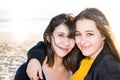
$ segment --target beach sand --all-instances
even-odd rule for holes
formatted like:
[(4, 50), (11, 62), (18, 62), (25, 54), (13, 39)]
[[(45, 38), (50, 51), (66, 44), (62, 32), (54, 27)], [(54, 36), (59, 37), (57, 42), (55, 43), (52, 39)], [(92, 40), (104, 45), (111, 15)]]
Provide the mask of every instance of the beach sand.
[(13, 35), (10, 33), (0, 33), (0, 80), (14, 80), (14, 77), (17, 70), (22, 63), (26, 62), (27, 58), (27, 53), (29, 49), (35, 45), (38, 41), (43, 40), (42, 37), (42, 35), (38, 34), (27, 34), (26, 39), (21, 41), (14, 40)]

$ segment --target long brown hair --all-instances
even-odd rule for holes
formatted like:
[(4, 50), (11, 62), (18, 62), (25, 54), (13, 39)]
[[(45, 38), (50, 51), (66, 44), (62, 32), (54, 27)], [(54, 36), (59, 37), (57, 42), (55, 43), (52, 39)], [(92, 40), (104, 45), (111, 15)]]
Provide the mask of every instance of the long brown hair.
[(93, 8), (87, 8), (84, 10), (79, 14), (75, 17), (74, 22), (75, 23), (79, 20), (84, 19), (88, 19), (92, 20), (96, 23), (97, 27), (97, 28), (100, 32), (101, 34), (105, 36), (105, 43), (110, 49), (113, 55), (116, 55), (114, 56), (118, 59), (120, 59), (120, 55), (116, 41), (115, 37), (112, 31), (108, 21), (105, 16), (99, 9)]
[[(47, 62), (48, 66), (52, 67), (54, 64), (54, 51), (51, 45), (51, 37), (56, 27), (58, 27), (58, 25), (63, 24), (64, 24), (68, 27), (69, 31), (69, 36), (68, 34), (69, 38), (74, 38), (75, 28), (73, 24), (74, 15), (72, 14), (68, 14), (62, 13), (64, 14), (60, 14), (52, 18), (46, 29), (44, 33), (44, 36), (43, 36), (45, 44), (46, 44), (47, 50)], [(76, 47), (74, 47), (70, 53), (63, 58), (63, 64), (66, 68), (67, 70), (71, 70), (75, 68), (77, 60), (76, 56), (77, 58)], [(50, 40), (49, 42), (47, 38), (48, 38), (48, 36)]]

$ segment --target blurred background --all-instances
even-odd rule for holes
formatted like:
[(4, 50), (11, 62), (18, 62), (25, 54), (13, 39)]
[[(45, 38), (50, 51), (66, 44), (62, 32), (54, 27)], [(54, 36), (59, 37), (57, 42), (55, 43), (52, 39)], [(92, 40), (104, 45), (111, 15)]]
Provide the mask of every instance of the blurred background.
[(101, 10), (105, 15), (110, 23), (111, 26), (113, 31), (114, 32), (118, 42), (119, 45), (120, 43), (120, 33), (119, 29), (120, 25), (119, 23), (120, 15), (120, 11), (119, 6), (120, 8), (120, 4), (118, 1), (110, 0), (0, 0), (0, 80), (13, 80), (16, 71), (21, 64), (27, 60), (27, 51), (39, 41), (42, 40), (42, 36), (45, 29), (49, 23), (50, 19), (54, 16), (61, 13), (72, 13), (76, 15), (80, 13), (80, 11), (88, 7), (95, 7)]

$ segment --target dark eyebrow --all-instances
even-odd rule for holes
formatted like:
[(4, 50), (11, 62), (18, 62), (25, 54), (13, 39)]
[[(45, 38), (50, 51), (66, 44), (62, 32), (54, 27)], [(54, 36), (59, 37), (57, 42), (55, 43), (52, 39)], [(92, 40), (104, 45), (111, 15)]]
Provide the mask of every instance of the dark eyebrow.
[[(84, 32), (95, 32), (92, 30), (87, 30)], [(79, 32), (81, 31), (77, 31), (75, 32)]]
[(84, 31), (87, 32), (95, 32), (92, 30), (86, 30), (88, 31)]
[(57, 32), (57, 34), (66, 34), (63, 32)]
[(78, 32), (80, 31), (75, 31)]

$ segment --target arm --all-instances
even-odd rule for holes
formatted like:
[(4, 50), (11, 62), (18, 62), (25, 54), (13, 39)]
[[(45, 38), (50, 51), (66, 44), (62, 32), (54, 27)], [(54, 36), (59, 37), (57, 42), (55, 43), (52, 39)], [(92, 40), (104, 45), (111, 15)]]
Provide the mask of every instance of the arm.
[(42, 64), (47, 54), (45, 53), (47, 53), (46, 50), (46, 46), (44, 42), (41, 41), (39, 42), (33, 47), (29, 50), (27, 55), (28, 57), (28, 63), (29, 61), (29, 60), (34, 58), (38, 59), (41, 64)]
[(28, 63), (27, 70), (26, 70), (28, 75), (31, 79), (32, 76), (34, 80), (38, 80), (38, 74), (41, 79), (43, 78), (42, 75), (41, 65), (43, 62), (47, 54), (46, 55), (47, 51), (46, 53), (46, 47), (45, 43), (41, 41), (42, 42), (38, 42), (38, 44), (31, 48), (28, 52)]
[(22, 64), (17, 70), (15, 75), (14, 80), (29, 80), (29, 79), (26, 73), (27, 63), (26, 62)]

